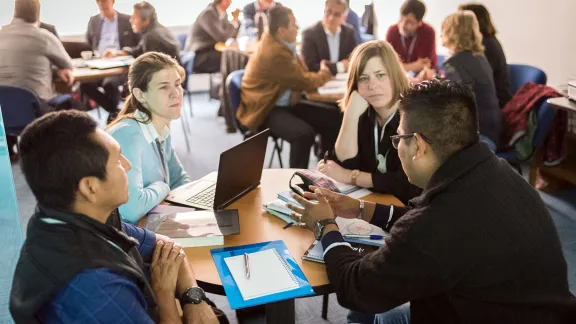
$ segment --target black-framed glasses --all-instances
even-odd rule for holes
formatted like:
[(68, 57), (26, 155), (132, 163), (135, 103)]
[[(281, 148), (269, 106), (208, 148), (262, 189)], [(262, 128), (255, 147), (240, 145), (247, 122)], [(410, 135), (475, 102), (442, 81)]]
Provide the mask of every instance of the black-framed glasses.
[[(409, 133), (411, 134), (397, 135), (390, 136), (391, 141), (394, 148), (397, 149), (401, 139), (408, 139), (414, 137), (416, 133)], [(427, 137), (420, 133), (418, 133), (427, 143), (432, 144), (432, 143)]]

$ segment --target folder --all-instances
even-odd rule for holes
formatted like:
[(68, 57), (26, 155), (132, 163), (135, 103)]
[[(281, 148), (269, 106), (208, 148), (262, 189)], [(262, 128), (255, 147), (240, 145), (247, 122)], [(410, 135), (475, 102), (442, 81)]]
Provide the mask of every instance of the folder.
[[(211, 253), (228, 299), (231, 309), (237, 309), (271, 303), (315, 294), (310, 284), (283, 241), (273, 241), (241, 246), (212, 249)], [(245, 253), (252, 257), (250, 264), (250, 279), (245, 278), (243, 257)]]

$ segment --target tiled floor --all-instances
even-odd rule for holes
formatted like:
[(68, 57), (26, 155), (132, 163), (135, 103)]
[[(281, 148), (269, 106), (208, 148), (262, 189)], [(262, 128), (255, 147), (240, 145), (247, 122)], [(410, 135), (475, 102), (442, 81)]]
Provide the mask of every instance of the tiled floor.
[[(216, 170), (220, 153), (240, 142), (242, 138), (240, 134), (226, 134), (223, 119), (215, 117), (219, 101), (209, 101), (206, 94), (199, 94), (194, 96), (193, 110), (194, 116), (190, 116), (188, 107), (185, 109), (183, 117), (187, 119), (190, 129), (189, 139), (190, 151), (187, 150), (183, 134), (182, 120), (175, 121), (172, 126), (173, 142), (175, 149), (185, 168), (192, 178), (197, 178)], [(576, 293), (576, 188), (553, 195), (541, 194), (548, 207), (557, 227), (569, 268), (569, 280), (572, 293)], [(335, 296), (331, 296), (330, 311), (328, 321), (320, 319), (321, 297), (317, 297), (297, 300), (296, 304), (297, 312), (296, 317), (298, 323), (345, 323), (346, 310), (337, 305)], [(13, 171), (20, 211), (22, 225), (25, 230), (29, 216), (33, 213), (35, 201), (18, 166), (13, 164)], [(219, 296), (212, 296), (219, 306), (226, 312), (233, 323), (237, 323), (235, 315), (229, 308), (225, 297)], [(262, 316), (246, 321), (246, 323), (264, 323)], [(286, 145), (283, 154), (283, 160), (287, 162), (289, 146)], [(8, 296), (2, 294), (9, 288), (1, 287), (0, 292), (0, 299)], [(270, 158), (272, 145), (268, 146), (266, 166)], [(2, 314), (3, 307), (0, 311), (0, 324), (6, 318), (6, 314)], [(314, 166), (316, 161), (311, 158), (310, 167)], [(274, 160), (273, 167), (279, 167), (278, 161)], [(102, 112), (102, 122), (106, 116)], [(90, 112), (96, 118), (96, 112)]]

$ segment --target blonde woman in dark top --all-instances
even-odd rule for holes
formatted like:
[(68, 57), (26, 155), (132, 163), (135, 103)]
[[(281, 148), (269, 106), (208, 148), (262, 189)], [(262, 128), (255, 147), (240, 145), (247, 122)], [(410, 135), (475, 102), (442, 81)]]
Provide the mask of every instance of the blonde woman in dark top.
[(371, 41), (358, 46), (352, 54), (346, 95), (341, 104), (344, 115), (342, 125), (335, 146), (335, 150), (331, 161), (320, 161), (317, 168), (321, 172), (340, 182), (356, 185), (383, 193), (392, 194), (405, 203), (420, 193), (419, 189), (410, 184), (401, 166), (397, 151), (390, 142), (390, 136), (398, 134), (399, 118), (397, 108), (401, 93), (409, 89), (410, 85), (396, 53), (389, 43), (382, 41)]

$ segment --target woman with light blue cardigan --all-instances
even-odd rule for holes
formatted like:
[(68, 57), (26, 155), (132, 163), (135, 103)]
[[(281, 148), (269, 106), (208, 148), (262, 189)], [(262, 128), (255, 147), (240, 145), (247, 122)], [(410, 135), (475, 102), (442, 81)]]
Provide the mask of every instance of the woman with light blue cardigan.
[(125, 222), (136, 223), (153, 208), (164, 200), (171, 190), (191, 181), (177, 157), (171, 144), (170, 127), (170, 120), (179, 119), (182, 107), (183, 91), (181, 85), (185, 77), (185, 73), (181, 66), (173, 59), (167, 55), (155, 52), (149, 52), (138, 58), (131, 66), (128, 77), (129, 95), (126, 100), (125, 105), (117, 117), (107, 128), (108, 133), (116, 139), (121, 147), (122, 153), (131, 163), (132, 169), (127, 172), (129, 185), (129, 202), (119, 207), (121, 217)]

